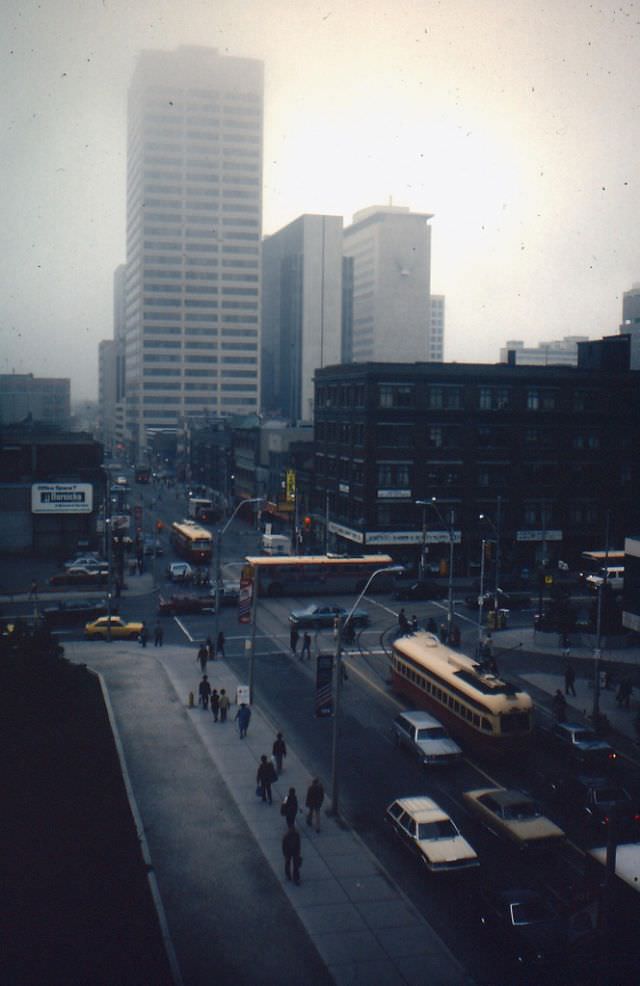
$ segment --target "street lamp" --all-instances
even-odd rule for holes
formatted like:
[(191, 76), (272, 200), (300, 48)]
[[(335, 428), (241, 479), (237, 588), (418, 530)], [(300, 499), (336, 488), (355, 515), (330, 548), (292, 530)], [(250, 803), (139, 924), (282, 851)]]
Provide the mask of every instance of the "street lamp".
[(601, 650), (603, 594), (608, 586), (608, 563), (610, 528), (610, 511), (606, 510), (605, 548), (603, 581), (597, 586), (596, 638), (596, 645), (594, 651), (594, 672), (592, 722), (594, 728), (598, 728), (600, 721), (600, 672)]
[(498, 594), (501, 560), (501, 503), (502, 499), (499, 495), (497, 499), (496, 523), (485, 513), (479, 514), (479, 520), (487, 522), (494, 532), (496, 541), (495, 576), (495, 586), (496, 608), (497, 606), (497, 598)]
[(385, 572), (398, 574), (404, 572), (404, 565), (393, 565), (374, 570), (345, 618), (336, 618), (336, 632), (335, 665), (336, 675), (334, 697), (334, 706), (332, 740), (331, 773), (331, 814), (335, 816), (338, 812), (338, 744), (340, 699), (342, 679), (342, 634), (344, 629), (349, 623), (357, 607), (364, 596), (373, 580), (379, 575)]
[(425, 580), (425, 564), (426, 542), (426, 507), (432, 504), (431, 502), (423, 499), (417, 499), (414, 504), (422, 507), (422, 531), (421, 552), (419, 562), (419, 579), (423, 581)]
[[(416, 501), (417, 504), (425, 506), (431, 506), (435, 511), (440, 521), (448, 531), (449, 549), (448, 582), (448, 602), (447, 625), (447, 641), (450, 642), (453, 623), (454, 610), (453, 607), (453, 568), (454, 546), (454, 533), (453, 529), (454, 515), (453, 509), (450, 509), (448, 524), (444, 519), (437, 504), (436, 496), (428, 500), (422, 500)], [(423, 535), (423, 540), (426, 540), (426, 528)]]
[(214, 624), (214, 639), (213, 643), (214, 649), (217, 648), (217, 644), (219, 629), (220, 594), (221, 580), (222, 556), (222, 540), (225, 533), (234, 519), (241, 507), (247, 504), (259, 503), (264, 501), (265, 497), (253, 497), (255, 498), (246, 499), (239, 501), (227, 522), (222, 528), (217, 531), (216, 542), (215, 546), (216, 552), (215, 579), (215, 601)]

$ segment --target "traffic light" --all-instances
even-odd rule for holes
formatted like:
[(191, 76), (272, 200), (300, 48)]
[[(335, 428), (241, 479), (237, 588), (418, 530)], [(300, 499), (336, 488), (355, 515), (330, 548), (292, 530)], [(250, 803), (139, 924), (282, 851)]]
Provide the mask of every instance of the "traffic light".
[(308, 515), (304, 517), (303, 522), (304, 530), (308, 532), (309, 531), (311, 530), (312, 524), (312, 520), (311, 516)]

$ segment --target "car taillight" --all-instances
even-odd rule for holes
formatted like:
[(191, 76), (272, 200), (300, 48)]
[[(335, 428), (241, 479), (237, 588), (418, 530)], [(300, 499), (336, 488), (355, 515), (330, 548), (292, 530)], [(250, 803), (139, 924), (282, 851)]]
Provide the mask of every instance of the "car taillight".
[(608, 755), (608, 759), (613, 761), (613, 760), (617, 759), (617, 754), (615, 751), (611, 751)]
[(636, 813), (634, 816), (634, 821), (636, 822), (640, 822), (640, 814)]

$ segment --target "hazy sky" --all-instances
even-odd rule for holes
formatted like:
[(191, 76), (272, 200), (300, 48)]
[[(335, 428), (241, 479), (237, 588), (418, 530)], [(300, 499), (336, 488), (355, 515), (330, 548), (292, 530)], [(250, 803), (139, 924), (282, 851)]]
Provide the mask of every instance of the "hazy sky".
[(447, 297), (445, 359), (493, 363), (506, 339), (520, 338), (531, 344), (572, 334), (600, 335), (618, 331), (622, 292), (639, 280), (640, 3), (590, 4), (583, 0), (354, 0), (155, 0), (4, 0), (0, 8), (0, 96), (4, 137), (1, 158), (0, 370), (72, 377), (72, 398), (96, 397), (98, 341), (112, 336), (112, 274), (125, 255), (126, 94), (138, 50), (204, 43), (232, 55), (261, 58), (265, 64), (264, 233), (271, 233), (304, 212), (339, 214), (348, 222), (356, 209), (389, 201), (433, 214), (432, 290)]

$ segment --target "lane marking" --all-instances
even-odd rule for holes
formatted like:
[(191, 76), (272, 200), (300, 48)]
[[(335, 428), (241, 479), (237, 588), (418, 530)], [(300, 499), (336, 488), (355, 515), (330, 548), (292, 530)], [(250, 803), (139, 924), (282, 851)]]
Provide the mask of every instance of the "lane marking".
[(190, 642), (194, 642), (194, 639), (180, 619), (176, 616), (173, 617), (175, 622)]

